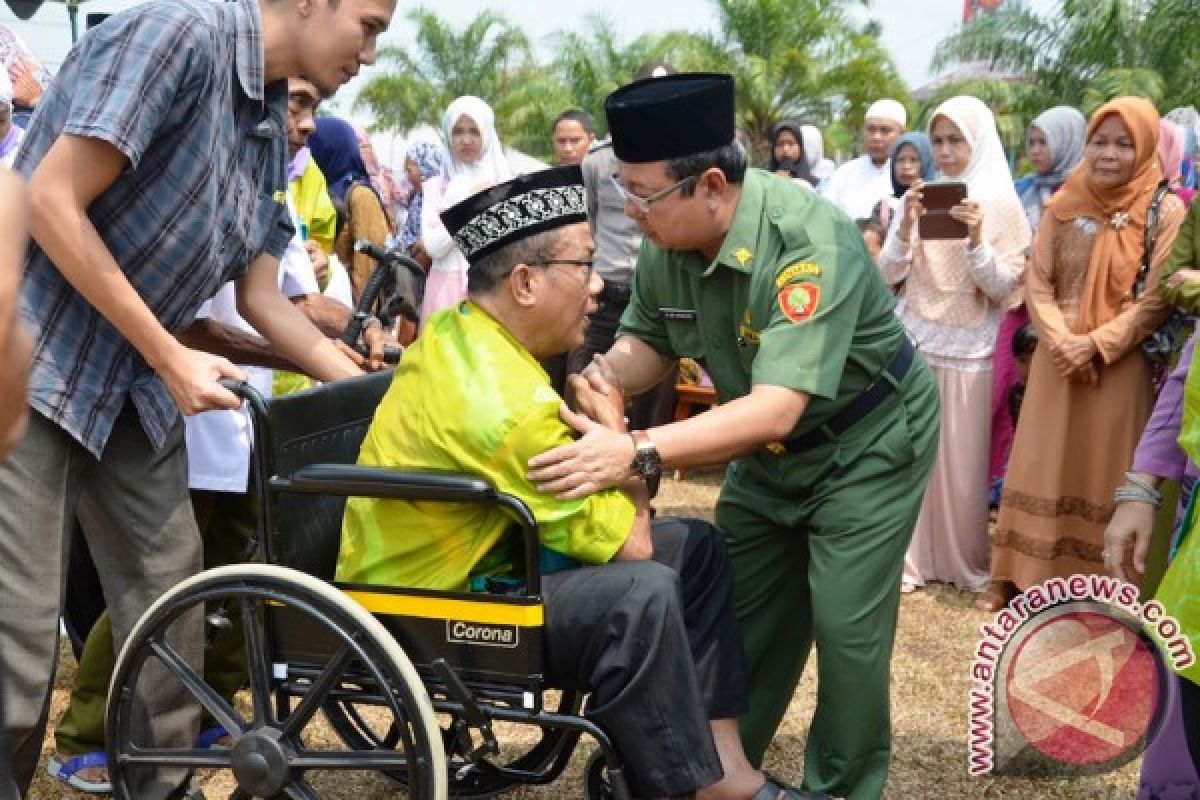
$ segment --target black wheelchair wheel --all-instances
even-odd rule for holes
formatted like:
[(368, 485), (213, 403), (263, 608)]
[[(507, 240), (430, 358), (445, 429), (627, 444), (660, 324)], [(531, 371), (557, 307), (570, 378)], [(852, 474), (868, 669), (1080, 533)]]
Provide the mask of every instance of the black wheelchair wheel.
[[(427, 691), (407, 656), (379, 621), (333, 587), (302, 572), (272, 565), (247, 564), (223, 567), (201, 573), (165, 594), (139, 620), (120, 653), (109, 694), (106, 735), (113, 794), (119, 800), (132, 800), (136, 778), (157, 767), (171, 776), (198, 769), (230, 770), (236, 783), (234, 798), (317, 798), (312, 779), (350, 770), (402, 773), (414, 800), (443, 800), (447, 795), (447, 773), (441, 736)], [(171, 643), (179, 631), (167, 632), (186, 615), (203, 615), (206, 603), (240, 607), (249, 685), (249, 713), (240, 712), (190, 666)], [(209, 750), (155, 747), (132, 740), (135, 720), (145, 713), (137, 690), (142, 679), (191, 697), (231, 734), (232, 747)], [(370, 685), (375, 711), (387, 719), (378, 725), (393, 732), (394, 742), (390, 747), (342, 748), (322, 741), (314, 725), (330, 696), (351, 696), (361, 685)], [(280, 664), (273, 654), (272, 628), (284, 611), (290, 625), (302, 624), (305, 638), (322, 644), (304, 657), (303, 678), (292, 663)], [(287, 683), (288, 702), (276, 702)]]
[(585, 770), (585, 800), (613, 800), (614, 794), (607, 777), (605, 761), (601, 752), (597, 751), (589, 758)]
[[(530, 783), (531, 776), (538, 776), (537, 782), (548, 782), (561, 773), (580, 736), (577, 731), (548, 727), (540, 728), (538, 740), (515, 757), (504, 760), (494, 757), (490, 759), (495, 768), (482, 769), (471, 763), (460, 750), (452, 727), (458, 716), (456, 712), (448, 712), (449, 724), (440, 729), (446, 755), (449, 795), (467, 800), (494, 796), (519, 785)], [(380, 732), (377, 725), (365, 718), (352, 698), (330, 698), (323, 710), (332, 728), (349, 748), (356, 750), (394, 747), (396, 732), (392, 730)], [(564, 690), (555, 708), (547, 712), (556, 715), (581, 716), (584, 703), (583, 693)], [(407, 774), (401, 771), (385, 773), (401, 787), (407, 787)]]

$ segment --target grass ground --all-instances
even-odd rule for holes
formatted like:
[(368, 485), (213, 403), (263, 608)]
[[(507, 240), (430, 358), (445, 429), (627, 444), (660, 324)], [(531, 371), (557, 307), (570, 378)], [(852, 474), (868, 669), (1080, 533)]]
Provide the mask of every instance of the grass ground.
[[(974, 779), (967, 774), (966, 728), (970, 657), (981, 625), (990, 616), (972, 610), (970, 596), (947, 587), (935, 586), (902, 599), (893, 670), (893, 761), (886, 798), (905, 798), (1054, 798), (1069, 799), (1132, 798), (1136, 795), (1138, 761), (1107, 775), (1071, 780), (1043, 780), (1004, 778)], [(799, 780), (802, 773), (805, 735), (814, 704), (816, 682), (806, 673), (766, 761), (766, 766), (785, 780)], [(660, 513), (710, 517), (722, 475), (717, 470), (691, 473), (685, 481), (665, 481), (657, 503)], [(317, 785), (321, 797), (339, 800), (372, 800), (404, 796), (380, 776), (351, 773)], [(511, 798), (570, 798), (583, 796), (580, 774), (588, 749), (580, 748), (567, 775), (553, 786), (515, 791)], [(62, 714), (75, 664), (65, 655), (53, 696), (52, 723)], [(39, 800), (85, 797), (39, 774), (30, 796)], [(232, 788), (228, 775), (205, 776), (203, 785), (209, 798), (227, 797)], [(48, 735), (44, 753), (48, 755), (53, 743)]]

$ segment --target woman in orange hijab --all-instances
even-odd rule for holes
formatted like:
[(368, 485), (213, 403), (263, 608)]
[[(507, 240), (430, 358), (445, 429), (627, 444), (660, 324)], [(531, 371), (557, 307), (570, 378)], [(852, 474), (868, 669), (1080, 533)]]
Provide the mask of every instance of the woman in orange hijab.
[(1152, 105), (1142, 98), (1122, 97), (1103, 105), (1091, 118), (1084, 159), (1048, 204), (1034, 243), (1032, 263), (1026, 274), (1027, 303), (1039, 336), (1014, 443), (992, 546), (991, 582), (976, 602), (981, 610), (999, 610), (1014, 593), (1060, 575), (1104, 573), (1103, 534), (1114, 508), (1113, 497), (1153, 407), (1152, 370), (1139, 345), (1167, 318), (1170, 310), (1157, 292), (1159, 274), (1186, 212), (1183, 203), (1171, 193), (1162, 197), (1147, 274), (1140, 274), (1149, 209), (1163, 176), (1156, 155), (1160, 117)]

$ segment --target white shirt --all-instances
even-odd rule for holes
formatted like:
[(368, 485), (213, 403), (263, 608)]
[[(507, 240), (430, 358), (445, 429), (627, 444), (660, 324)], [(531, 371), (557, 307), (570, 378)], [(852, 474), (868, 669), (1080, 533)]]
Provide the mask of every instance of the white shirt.
[(821, 190), (824, 197), (839, 207), (854, 220), (869, 218), (876, 204), (883, 198), (893, 194), (890, 175), (890, 160), (879, 166), (875, 166), (868, 155), (864, 155), (839, 166), (823, 185)]
[[(211, 411), (185, 418), (185, 433), (189, 466), (189, 488), (194, 489), (246, 493), (249, 462), (252, 441), (249, 412), (244, 408), (234, 411)], [(281, 291), (287, 298), (319, 293), (314, 269), (298, 232), (290, 242), (281, 260), (278, 278)], [(210, 318), (227, 326), (252, 334), (258, 334), (237, 312), (234, 282), (228, 282), (197, 312), (197, 319)], [(272, 394), (272, 369), (243, 366), (250, 384), (267, 398)], [(289, 196), (286, 202), (297, 232), (300, 228)]]

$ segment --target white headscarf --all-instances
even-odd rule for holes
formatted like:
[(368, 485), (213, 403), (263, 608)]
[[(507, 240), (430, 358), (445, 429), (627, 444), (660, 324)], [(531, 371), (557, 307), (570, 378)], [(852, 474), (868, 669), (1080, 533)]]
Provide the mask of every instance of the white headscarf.
[(831, 159), (825, 159), (824, 152), (823, 137), (819, 129), (812, 125), (804, 125), (800, 128), (803, 150), (812, 175), (819, 181), (824, 180), (834, 171), (835, 166)]
[(13, 86), (7, 70), (0, 63), (0, 105), (6, 105), (11, 108), (13, 104)]
[[(477, 96), (461, 96), (451, 103), (443, 115), (442, 128), (450, 158), (446, 174), (450, 179), (465, 178), (465, 183), (476, 184), (485, 180), (491, 186), (513, 178), (513, 172), (507, 162), (495, 128), (493, 111), (487, 103)], [(462, 116), (467, 116), (477, 125), (481, 133), (482, 145), (480, 158), (474, 162), (460, 162), (454, 158), (451, 136), (454, 126)]]
[(951, 178), (938, 171), (937, 180), (952, 180), (967, 183), (968, 196), (974, 199), (994, 199), (1004, 197), (1017, 198), (1006, 155), (997, 130), (993, 113), (981, 100), (972, 96), (956, 96), (942, 103), (931, 116), (928, 130), (931, 136), (934, 123), (938, 117), (946, 117), (957, 127), (965, 139), (971, 151), (970, 163), (961, 174)]

